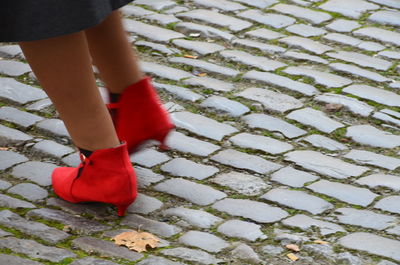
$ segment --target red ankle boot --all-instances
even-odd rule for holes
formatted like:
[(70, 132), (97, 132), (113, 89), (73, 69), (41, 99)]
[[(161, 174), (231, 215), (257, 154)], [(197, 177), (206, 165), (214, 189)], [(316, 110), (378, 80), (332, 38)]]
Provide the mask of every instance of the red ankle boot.
[(88, 159), (81, 154), (82, 163), (77, 168), (69, 167), (64, 167), (56, 168), (52, 174), (52, 182), (53, 188), (56, 194), (65, 200), (73, 203), (84, 202), (101, 202), (113, 204), (118, 208), (118, 215), (123, 216), (127, 208), (137, 198), (137, 191), (136, 176), (129, 158), (126, 142), (115, 148), (101, 149), (93, 152)]
[(124, 90), (120, 96), (118, 101), (108, 104), (108, 107), (112, 116), (117, 133), (119, 138), (127, 142), (129, 154), (137, 149), (142, 143), (148, 140), (158, 140), (161, 144), (161, 148), (166, 149), (165, 140), (167, 135), (174, 127), (168, 113), (163, 107), (154, 87), (152, 86), (150, 77), (146, 77), (138, 82), (131, 85)]

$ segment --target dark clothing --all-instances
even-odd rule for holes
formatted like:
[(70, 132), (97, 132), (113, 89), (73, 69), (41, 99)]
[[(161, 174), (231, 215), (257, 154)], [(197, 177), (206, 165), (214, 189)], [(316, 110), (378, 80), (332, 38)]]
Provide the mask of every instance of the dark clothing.
[(11, 42), (39, 40), (68, 34), (80, 31), (95, 26), (104, 20), (113, 11), (133, 1), (131, 0), (9, 0), (4, 2), (0, 8), (0, 42)]

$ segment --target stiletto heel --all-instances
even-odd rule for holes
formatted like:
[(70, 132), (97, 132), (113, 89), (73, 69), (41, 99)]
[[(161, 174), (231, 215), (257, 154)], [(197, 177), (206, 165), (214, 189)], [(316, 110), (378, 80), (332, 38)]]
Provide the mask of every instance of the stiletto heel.
[(123, 217), (121, 216), (125, 216), (125, 213), (127, 209), (130, 205), (131, 204), (123, 204), (121, 205), (116, 205), (118, 212), (118, 216)]
[(159, 142), (160, 142), (160, 144), (159, 148), (164, 151), (169, 150), (169, 146), (166, 143), (167, 138), (169, 134), (172, 130), (172, 128), (170, 129), (168, 129), (153, 138), (156, 140)]

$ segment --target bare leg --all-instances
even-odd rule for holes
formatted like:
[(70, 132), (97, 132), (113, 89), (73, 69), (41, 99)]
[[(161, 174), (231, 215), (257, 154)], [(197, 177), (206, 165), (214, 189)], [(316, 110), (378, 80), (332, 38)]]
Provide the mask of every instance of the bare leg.
[(137, 62), (137, 57), (132, 47), (127, 38), (127, 36), (122, 24), (121, 16), (119, 11), (114, 11), (107, 19), (100, 24), (85, 31), (91, 55), (96, 66), (99, 69), (101, 78), (107, 87), (108, 90), (113, 93), (120, 93), (127, 87), (143, 78), (143, 74), (140, 69)]
[(59, 37), (43, 40), (27, 42), (21, 42), (20, 45), (29, 63), (37, 77), (40, 83), (54, 104), (65, 124), (76, 146), (84, 149), (93, 151), (98, 149), (109, 148), (119, 145), (119, 141), (117, 136), (110, 116), (100, 96), (91, 67), (90, 56), (87, 43), (84, 32), (76, 33)]

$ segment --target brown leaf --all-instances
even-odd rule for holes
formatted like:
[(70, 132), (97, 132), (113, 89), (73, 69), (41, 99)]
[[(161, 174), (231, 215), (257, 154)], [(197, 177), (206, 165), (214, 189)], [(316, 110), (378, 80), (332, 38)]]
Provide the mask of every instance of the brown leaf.
[(185, 58), (196, 59), (199, 57), (197, 56), (196, 56), (185, 54), (184, 56)]
[(286, 248), (297, 252), (300, 251), (300, 247), (299, 249), (298, 245), (293, 244), (289, 244), (285, 246)]
[(128, 232), (124, 232), (112, 238), (115, 242), (116, 243), (114, 244), (127, 246), (130, 249), (138, 252), (142, 252), (146, 251), (146, 247), (148, 246), (152, 248), (156, 248), (158, 245), (160, 241), (157, 237), (149, 233), (145, 232), (130, 231)]
[(314, 243), (319, 244), (328, 244), (330, 243), (325, 241), (319, 240), (315, 240)]
[(207, 75), (207, 73), (199, 73), (198, 76), (203, 77)]
[(287, 257), (291, 260), (294, 261), (297, 261), (299, 258), (295, 255), (291, 253), (290, 253), (288, 255), (287, 253)]

